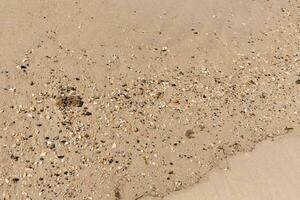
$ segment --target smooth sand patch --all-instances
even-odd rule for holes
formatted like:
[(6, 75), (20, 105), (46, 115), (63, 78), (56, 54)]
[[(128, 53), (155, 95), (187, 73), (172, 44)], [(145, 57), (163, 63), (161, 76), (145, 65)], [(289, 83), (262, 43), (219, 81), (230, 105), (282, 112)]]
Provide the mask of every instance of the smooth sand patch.
[(216, 171), (211, 174), (208, 179), (189, 189), (175, 193), (164, 199), (166, 200), (182, 200), (186, 199), (193, 200), (253, 200), (266, 200), (264, 199), (281, 200), (285, 199), (294, 200), (299, 199), (300, 193), (300, 159), (299, 155), (300, 151), (300, 135), (290, 135), (279, 138), (275, 141), (266, 141), (258, 145), (253, 152), (240, 154), (233, 158), (230, 162), (231, 169), (222, 171)]

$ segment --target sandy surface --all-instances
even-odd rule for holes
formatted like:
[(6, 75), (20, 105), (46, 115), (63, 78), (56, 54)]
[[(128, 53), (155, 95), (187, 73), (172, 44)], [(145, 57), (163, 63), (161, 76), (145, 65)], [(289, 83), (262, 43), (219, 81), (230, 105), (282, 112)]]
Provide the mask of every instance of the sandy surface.
[(142, 199), (148, 196), (163, 197), (175, 190), (180, 190), (198, 182), (216, 166), (227, 167), (227, 158), (238, 153), (252, 150), (255, 144), (267, 139), (286, 134), (299, 127), (300, 91), (300, 4), (299, 0), (240, 1), (232, 0), (189, 0), (185, 1), (175, 0), (92, 0), (86, 1), (64, 0), (39, 1), (33, 0), (0, 0), (0, 153), (0, 193), (2, 199), (131, 199)]
[(274, 142), (268, 141), (258, 145), (253, 152), (240, 154), (232, 159), (230, 159), (230, 169), (225, 171), (216, 170), (194, 187), (183, 191), (177, 192), (163, 199), (166, 200), (186, 200), (184, 199), (194, 200), (266, 200), (265, 199), (280, 200), (286, 199), (293, 200), (299, 199), (300, 193), (300, 160), (299, 156), (300, 148), (300, 136), (298, 131), (298, 135), (285, 136), (282, 138), (278, 139)]

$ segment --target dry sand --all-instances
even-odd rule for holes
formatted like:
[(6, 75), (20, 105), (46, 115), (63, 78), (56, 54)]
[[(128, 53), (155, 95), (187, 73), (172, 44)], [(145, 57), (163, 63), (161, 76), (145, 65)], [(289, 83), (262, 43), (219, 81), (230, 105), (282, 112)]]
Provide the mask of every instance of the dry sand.
[(227, 167), (227, 158), (239, 152), (251, 151), (256, 144), (266, 139), (289, 133), (299, 127), (300, 93), (300, 0), (237, 1), (233, 0), (150, 0), (92, 0), (86, 1), (64, 0), (39, 1), (33, 0), (0, 0), (0, 146), (0, 199), (105, 199), (142, 199), (148, 197), (163, 197), (175, 190), (180, 190), (198, 182), (217, 166)]

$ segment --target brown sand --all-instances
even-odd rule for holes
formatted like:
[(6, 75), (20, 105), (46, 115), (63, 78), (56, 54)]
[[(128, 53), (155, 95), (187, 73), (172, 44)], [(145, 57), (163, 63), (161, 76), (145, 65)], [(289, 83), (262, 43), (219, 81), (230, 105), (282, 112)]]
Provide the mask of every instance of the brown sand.
[[(187, 199), (192, 200), (264, 200), (268, 199), (277, 200), (282, 200), (286, 199), (291, 200), (298, 200), (300, 195), (300, 159), (299, 155), (300, 149), (300, 137), (299, 133), (276, 139), (275, 142), (267, 141), (257, 146), (253, 152), (249, 153), (242, 153), (230, 160), (230, 170), (214, 170), (208, 177), (203, 179), (200, 183), (193, 187), (173, 194), (165, 198), (164, 200), (183, 200)], [(155, 198), (148, 198), (153, 200)]]
[(299, 126), (300, 89), (300, 0), (238, 1), (226, 0), (158, 0), (92, 0), (86, 1), (64, 0), (41, 1), (29, 0), (0, 0), (0, 99), (0, 199), (142, 199), (148, 196), (162, 197), (175, 190), (180, 190), (196, 183), (216, 166), (226, 166), (228, 157), (240, 152), (252, 150), (255, 144), (264, 140), (288, 133)]

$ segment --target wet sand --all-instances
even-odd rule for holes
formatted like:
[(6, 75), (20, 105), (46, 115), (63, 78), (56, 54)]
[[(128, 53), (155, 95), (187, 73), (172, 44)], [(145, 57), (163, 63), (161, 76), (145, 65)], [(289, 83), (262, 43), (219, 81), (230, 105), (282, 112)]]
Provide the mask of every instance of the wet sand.
[(299, 0), (240, 1), (232, 0), (122, 0), (92, 0), (86, 1), (64, 0), (39, 1), (33, 0), (0, 0), (0, 194), (2, 199), (46, 199), (84, 199), (123, 200), (142, 199), (150, 196), (162, 198), (171, 193), (191, 186), (199, 182), (216, 167), (227, 167), (227, 160), (238, 153), (252, 151), (256, 144), (266, 140), (289, 134), (299, 126), (300, 94), (300, 23)]
[(243, 153), (236, 156), (230, 160), (230, 170), (214, 170), (214, 172), (210, 174), (197, 185), (183, 191), (177, 192), (163, 199), (166, 200), (182, 200), (186, 199), (193, 200), (253, 200), (262, 200), (266, 199), (279, 200), (287, 199), (292, 200), (297, 200), (300, 195), (300, 160), (299, 156), (300, 150), (300, 137), (299, 133), (288, 136), (281, 137), (273, 141), (267, 141), (260, 144), (250, 153)]

